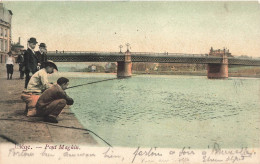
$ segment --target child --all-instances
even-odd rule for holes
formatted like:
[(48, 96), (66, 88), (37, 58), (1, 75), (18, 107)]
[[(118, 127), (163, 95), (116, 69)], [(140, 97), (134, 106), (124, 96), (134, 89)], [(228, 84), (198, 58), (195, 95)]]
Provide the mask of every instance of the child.
[[(12, 79), (13, 71), (14, 62), (14, 58), (12, 56), (12, 52), (10, 52), (12, 51), (8, 52), (8, 56), (6, 60), (7, 75), (7, 80)], [(10, 78), (9, 76), (10, 73)]]

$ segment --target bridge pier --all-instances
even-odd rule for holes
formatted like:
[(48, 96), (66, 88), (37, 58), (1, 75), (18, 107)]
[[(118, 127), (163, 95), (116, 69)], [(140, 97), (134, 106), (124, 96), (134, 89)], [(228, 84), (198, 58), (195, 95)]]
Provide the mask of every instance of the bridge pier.
[(132, 75), (132, 67), (131, 54), (129, 50), (128, 49), (125, 53), (125, 61), (118, 61), (117, 64), (117, 77), (120, 78), (124, 78), (131, 77)]
[[(222, 58), (222, 63), (220, 64), (214, 64), (212, 63), (207, 65), (207, 77), (210, 79), (223, 79), (228, 78), (228, 60), (225, 48), (224, 50), (215, 50), (215, 51), (211, 48), (210, 54), (208, 55), (213, 56), (222, 56), (223, 60)], [(230, 54), (229, 51), (228, 54)]]
[(210, 79), (223, 79), (228, 78), (228, 64), (208, 64), (207, 71), (207, 77)]

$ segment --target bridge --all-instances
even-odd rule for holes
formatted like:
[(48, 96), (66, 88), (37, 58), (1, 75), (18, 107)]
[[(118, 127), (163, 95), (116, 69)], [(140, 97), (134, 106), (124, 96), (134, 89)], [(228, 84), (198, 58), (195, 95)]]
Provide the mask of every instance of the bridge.
[(256, 66), (260, 66), (260, 59), (250, 58), (244, 58), (232, 57), (230, 53), (226, 49), (220, 50), (221, 49), (215, 50), (211, 49), (209, 54), (195, 54), (173, 53), (163, 53), (141, 52), (130, 52), (128, 49), (125, 53), (119, 52), (92, 52), (72, 51), (68, 51), (56, 52), (52, 51), (48, 52), (48, 59), (57, 62), (117, 62), (117, 77), (130, 77), (131, 75), (132, 62), (140, 62), (163, 63), (178, 63), (201, 64), (207, 64), (208, 78), (228, 78), (228, 65), (233, 65)]

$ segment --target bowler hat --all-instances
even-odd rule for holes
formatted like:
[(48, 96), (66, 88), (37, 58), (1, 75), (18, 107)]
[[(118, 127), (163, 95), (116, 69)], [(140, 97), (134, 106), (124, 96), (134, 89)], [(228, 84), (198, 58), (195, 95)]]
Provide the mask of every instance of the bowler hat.
[(37, 44), (38, 42), (37, 43), (36, 38), (33, 37), (28, 40), (29, 43), (33, 43)]
[(43, 63), (44, 67), (46, 68), (48, 66), (52, 67), (58, 71), (58, 69), (56, 65), (53, 61), (49, 60), (48, 61)]
[(46, 48), (46, 44), (44, 43), (40, 43), (39, 47), (41, 47)]

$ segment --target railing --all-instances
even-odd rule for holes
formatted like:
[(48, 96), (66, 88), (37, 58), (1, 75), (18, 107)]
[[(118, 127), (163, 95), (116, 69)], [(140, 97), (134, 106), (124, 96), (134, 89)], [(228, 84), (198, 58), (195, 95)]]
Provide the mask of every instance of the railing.
[[(149, 56), (154, 57), (152, 56), (161, 57), (193, 57), (198, 58), (196, 57), (214, 58), (220, 58), (222, 57), (213, 56), (209, 56), (209, 54), (196, 54), (178, 53), (170, 53), (164, 52), (166, 53), (148, 52), (131, 52), (131, 55), (136, 56)], [(85, 54), (94, 55), (124, 55), (124, 52), (115, 52), (89, 51), (52, 51), (48, 51), (48, 54), (66, 55), (70, 55), (74, 54), (79, 55), (87, 55)], [(234, 56), (232, 57), (228, 57), (228, 59), (231, 59), (235, 58), (237, 59), (260, 60), (260, 57), (246, 57), (238, 56)]]
[(164, 53), (160, 53), (148, 52), (131, 52), (132, 55), (141, 55), (156, 56), (206, 56), (209, 54), (193, 54), (179, 53), (166, 53), (168, 52)]
[(54, 51), (49, 51), (46, 53), (51, 54), (80, 54), (78, 55), (83, 54), (102, 54), (106, 55), (113, 54), (120, 54), (120, 52), (105, 52), (91, 51), (56, 51), (58, 52)]

